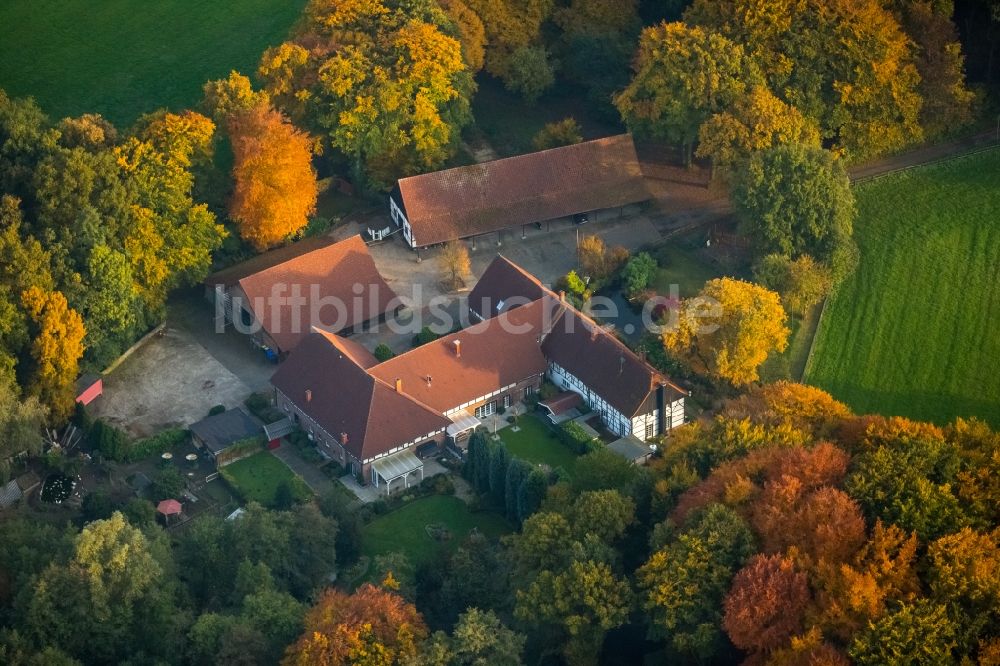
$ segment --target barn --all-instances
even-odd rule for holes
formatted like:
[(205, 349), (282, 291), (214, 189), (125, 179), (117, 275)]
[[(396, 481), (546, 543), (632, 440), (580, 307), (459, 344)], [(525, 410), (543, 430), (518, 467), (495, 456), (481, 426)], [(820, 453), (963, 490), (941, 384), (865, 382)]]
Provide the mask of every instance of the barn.
[[(524, 225), (540, 224), (585, 213), (593, 214), (609, 210), (620, 212), (627, 206), (649, 200), (651, 196), (645, 182), (631, 135), (624, 134), (473, 165), (454, 168), (400, 179), (388, 197), (390, 217), (408, 245), (416, 249), (459, 239), (474, 239)], [(367, 233), (374, 239), (381, 239), (386, 230), (370, 228)]]

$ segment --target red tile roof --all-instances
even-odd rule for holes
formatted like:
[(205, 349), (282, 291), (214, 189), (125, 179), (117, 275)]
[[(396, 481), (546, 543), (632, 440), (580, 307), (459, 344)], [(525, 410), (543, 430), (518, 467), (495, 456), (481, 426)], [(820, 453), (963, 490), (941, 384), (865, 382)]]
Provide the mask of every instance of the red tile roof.
[(547, 365), (539, 344), (544, 332), (547, 318), (551, 319), (556, 304), (550, 299), (542, 299), (441, 338), (388, 360), (372, 368), (369, 372), (392, 386), (400, 378), (404, 393), (443, 413), (501, 388), (544, 373)]
[(414, 244), (420, 247), (530, 223), (648, 200), (650, 195), (645, 183), (631, 136), (625, 134), (508, 158), (404, 178), (398, 181), (402, 205), (413, 232)]
[(494, 261), (488, 266), (470, 293), (468, 301), (469, 307), (482, 317), (487, 319), (511, 308), (537, 300), (551, 293), (537, 278), (507, 259), (502, 255), (498, 255)]
[[(247, 304), (263, 327), (283, 352), (291, 351), (316, 325), (337, 330), (348, 329), (383, 315), (393, 307), (396, 295), (380, 274), (361, 236), (357, 235), (341, 242), (310, 244), (308, 251), (245, 275), (235, 266), (227, 276), (225, 271), (205, 281), (210, 284), (223, 284), (234, 278), (250, 300)], [(271, 300), (272, 295), (288, 298), (294, 288), (308, 303), (298, 308), (289, 303), (274, 305)], [(313, 290), (323, 302), (343, 303), (343, 310), (328, 306), (319, 309), (310, 321)], [(359, 295), (355, 289), (358, 284), (363, 287)]]
[(451, 421), (372, 376), (344, 350), (343, 341), (332, 334), (316, 332), (306, 337), (272, 377), (271, 383), (333, 437), (347, 436), (346, 449), (359, 460), (370, 459), (395, 447), (446, 427)]
[(646, 411), (652, 393), (663, 384), (675, 400), (685, 394), (664, 376), (630, 350), (627, 346), (592, 320), (568, 306), (563, 315), (542, 343), (542, 350), (548, 360), (557, 364), (575, 376), (625, 416), (631, 417)]

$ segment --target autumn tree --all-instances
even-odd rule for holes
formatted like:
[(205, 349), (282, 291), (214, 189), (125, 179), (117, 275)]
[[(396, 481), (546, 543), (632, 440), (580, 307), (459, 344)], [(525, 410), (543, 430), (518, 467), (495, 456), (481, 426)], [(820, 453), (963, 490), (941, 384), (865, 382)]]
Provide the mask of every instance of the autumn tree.
[(203, 105), (216, 124), (224, 126), (236, 115), (249, 112), (260, 107), (267, 107), (270, 103), (270, 97), (266, 91), (255, 91), (249, 78), (235, 70), (230, 72), (227, 78), (210, 81), (204, 84), (203, 89), (204, 98)]
[(929, 544), (928, 559), (930, 564), (929, 579), (932, 598), (948, 607), (949, 616), (956, 625), (956, 637), (966, 652), (995, 627), (1000, 615), (1000, 529), (990, 533), (979, 533), (966, 527), (957, 533), (944, 536)]
[(737, 99), (733, 106), (711, 116), (699, 127), (697, 156), (711, 158), (713, 167), (730, 167), (742, 163), (754, 152), (768, 149), (776, 145), (796, 144), (814, 148), (820, 148), (820, 137), (818, 129), (812, 121), (808, 120), (794, 107), (782, 101), (763, 86), (756, 86), (743, 96)]
[(737, 386), (748, 384), (758, 379), (757, 370), (770, 353), (784, 351), (790, 330), (785, 326), (786, 316), (776, 293), (748, 282), (726, 278), (710, 280), (696, 298), (682, 301), (676, 320), (661, 336), (666, 349), (697, 372), (704, 373)]
[(551, 14), (555, 3), (551, 0), (465, 0), (466, 4), (478, 15), (484, 26), (486, 35), (485, 68), (488, 73), (501, 79), (506, 83), (511, 75), (511, 61), (514, 53), (519, 49), (539, 45), (542, 25)]
[(42, 430), (48, 415), (47, 410), (36, 397), (31, 396), (21, 399), (13, 381), (0, 380), (0, 483), (6, 483), (10, 476), (10, 459), (25, 452), (34, 456), (41, 454), (43, 445)]
[(821, 389), (807, 385), (785, 381), (779, 381), (751, 388), (748, 392), (726, 403), (723, 412), (727, 417), (738, 419), (747, 418), (756, 423), (777, 426), (785, 423), (808, 432), (818, 439), (830, 438), (843, 422), (852, 415), (849, 408)]
[(579, 125), (573, 117), (567, 117), (560, 121), (548, 123), (535, 135), (532, 141), (533, 148), (538, 151), (580, 143), (583, 140)]
[(471, 120), (470, 101), (475, 85), (463, 57), (461, 42), (451, 35), (457, 31), (448, 16), (436, 3), (404, 3), (397, 0), (339, 3), (314, 0), (307, 5), (305, 18), (293, 41), (265, 52), (259, 72), (273, 101), (297, 121), (302, 118), (350, 163), (356, 181), (386, 190), (398, 177), (435, 169), (454, 153), (461, 128)]
[(854, 160), (869, 158), (920, 141), (923, 133), (919, 121), (922, 100), (918, 88), (920, 79), (910, 41), (891, 12), (878, 0), (855, 0), (831, 3), (820, 0), (770, 2), (763, 0), (696, 0), (683, 16), (689, 24), (717, 33), (745, 48), (747, 56), (762, 70), (768, 88), (819, 126), (823, 138), (832, 140)]
[(422, 649), (421, 662), (428, 664), (448, 663), (457, 666), (485, 666), (486, 664), (502, 666), (518, 666), (522, 663), (522, 652), (524, 648), (525, 638), (522, 634), (516, 633), (503, 624), (495, 613), (473, 607), (461, 614), (450, 636), (440, 632), (435, 633)]
[(297, 641), (289, 647), (282, 662), (285, 666), (302, 665), (333, 665), (365, 662), (370, 659), (375, 663), (398, 663), (415, 656), (420, 642), (428, 636), (423, 620), (414, 607), (395, 594), (377, 588), (370, 584), (364, 584), (351, 595), (334, 589), (327, 589), (305, 617), (305, 630)]
[(809, 601), (810, 595), (805, 574), (797, 571), (791, 561), (776, 554), (771, 556), (757, 555), (734, 577), (732, 586), (724, 601), (723, 626), (734, 645), (747, 651), (765, 653), (783, 645), (791, 636), (799, 631), (802, 625), (802, 615)]
[(756, 244), (760, 253), (780, 253), (796, 258), (802, 254), (809, 254), (833, 267), (836, 275), (843, 278), (845, 269), (843, 265), (851, 251), (853, 227), (856, 208), (848, 177), (842, 162), (834, 158), (828, 151), (796, 145), (782, 145), (754, 155), (736, 177), (732, 191), (732, 201), (746, 233)]
[(251, 110), (232, 115), (230, 131), (234, 155), (234, 190), (230, 204), (230, 217), (237, 222), (241, 237), (260, 251), (268, 249), (305, 227), (309, 216), (315, 209), (317, 194), (316, 177), (311, 165), (311, 137), (297, 129), (278, 112), (266, 106), (260, 105)]
[(452, 289), (461, 286), (463, 278), (471, 272), (471, 262), (468, 249), (465, 243), (459, 240), (453, 240), (444, 245), (439, 256), (440, 269), (445, 278), (445, 283)]
[(73, 409), (75, 382), (79, 373), (79, 362), (84, 350), (83, 341), (86, 333), (81, 316), (69, 307), (64, 296), (58, 291), (48, 293), (37, 287), (33, 287), (22, 293), (22, 304), (31, 323), (33, 341), (31, 347), (32, 367), (28, 384), (30, 393), (36, 396), (50, 411), (51, 415), (58, 423), (67, 418)]
[(628, 252), (625, 248), (618, 246), (608, 248), (602, 238), (596, 235), (584, 235), (580, 240), (577, 250), (578, 260), (582, 273), (592, 280), (602, 280), (618, 271), (628, 259)]
[(486, 32), (482, 19), (464, 0), (441, 0), (440, 4), (457, 29), (458, 37), (462, 47), (462, 55), (468, 69), (472, 74), (478, 73), (483, 68), (485, 60)]
[(684, 146), (686, 158), (690, 163), (691, 147), (698, 137), (699, 128), (711, 116), (733, 106), (760, 78), (756, 68), (740, 45), (715, 32), (677, 22), (646, 28), (642, 33), (635, 62), (635, 76), (626, 88), (615, 97), (615, 104), (628, 128), (634, 133), (672, 142)]

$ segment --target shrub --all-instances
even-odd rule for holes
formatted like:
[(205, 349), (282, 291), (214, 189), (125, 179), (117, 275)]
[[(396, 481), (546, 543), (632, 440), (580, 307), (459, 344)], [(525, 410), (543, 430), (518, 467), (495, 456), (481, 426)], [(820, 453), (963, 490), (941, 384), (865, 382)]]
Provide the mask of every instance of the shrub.
[(373, 355), (380, 362), (384, 362), (396, 356), (389, 346), (381, 342), (374, 350)]
[(172, 428), (134, 442), (128, 449), (124, 458), (125, 462), (134, 462), (165, 451), (184, 442), (188, 436), (188, 430), (181, 428)]
[(645, 252), (641, 252), (629, 260), (622, 271), (622, 280), (623, 286), (629, 298), (634, 298), (643, 292), (650, 284), (657, 268), (657, 264), (651, 255)]
[(413, 347), (418, 347), (433, 341), (441, 337), (436, 334), (428, 327), (424, 326), (418, 334), (413, 339)]
[(764, 257), (755, 268), (754, 273), (756, 280), (766, 287), (778, 292), (786, 308), (794, 314), (801, 316), (828, 295), (833, 284), (831, 270), (808, 255), (802, 255), (793, 261), (787, 255), (771, 254)]
[(280, 410), (273, 406), (267, 394), (261, 393), (254, 393), (245, 400), (244, 403), (248, 410), (262, 421), (266, 423), (273, 423), (280, 420), (285, 416)]
[(537, 151), (576, 144), (582, 142), (581, 130), (576, 120), (572, 117), (568, 117), (560, 121), (548, 123), (535, 135), (532, 141), (533, 148)]
[(100, 452), (106, 459), (117, 461), (124, 461), (129, 448), (129, 437), (125, 432), (112, 425), (98, 418), (93, 424), (88, 435), (92, 447)]
[(212, 407), (208, 412), (208, 416), (213, 416), (224, 413), (226, 411), (226, 407), (220, 404)]

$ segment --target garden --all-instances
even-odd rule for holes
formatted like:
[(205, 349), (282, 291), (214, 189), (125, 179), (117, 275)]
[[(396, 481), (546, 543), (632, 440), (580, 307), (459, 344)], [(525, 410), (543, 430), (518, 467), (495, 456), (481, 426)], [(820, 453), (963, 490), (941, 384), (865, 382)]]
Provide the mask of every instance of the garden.
[(516, 425), (517, 431), (512, 426), (499, 431), (499, 436), (511, 455), (531, 463), (544, 464), (554, 469), (561, 468), (571, 474), (578, 456), (554, 435), (548, 426), (534, 415), (526, 415), (519, 418)]
[(393, 552), (403, 552), (413, 564), (417, 565), (431, 561), (443, 550), (451, 551), (457, 548), (474, 529), (492, 540), (511, 531), (512, 527), (500, 514), (487, 511), (474, 512), (461, 500), (451, 495), (433, 495), (414, 500), (389, 513), (376, 517), (362, 529), (362, 554), (371, 558)]
[(309, 489), (302, 480), (283, 463), (267, 451), (263, 451), (233, 463), (220, 470), (220, 475), (245, 502), (254, 501), (269, 507), (278, 507), (307, 499), (311, 494)]

